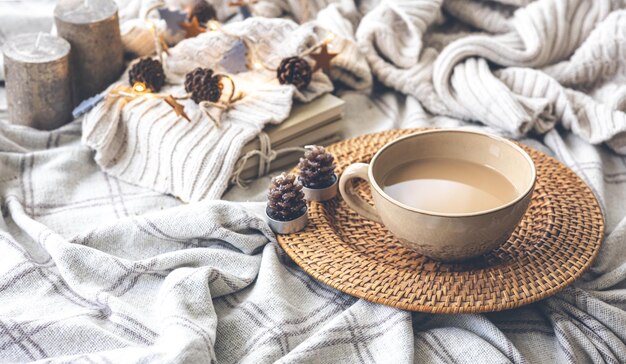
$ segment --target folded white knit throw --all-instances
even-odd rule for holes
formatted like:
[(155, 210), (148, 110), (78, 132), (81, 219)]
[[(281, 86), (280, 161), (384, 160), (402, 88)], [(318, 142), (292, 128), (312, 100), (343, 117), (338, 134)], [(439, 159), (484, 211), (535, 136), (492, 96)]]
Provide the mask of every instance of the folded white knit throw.
[[(244, 145), (258, 134), (267, 123), (280, 123), (289, 116), (295, 89), (289, 85), (280, 85), (271, 71), (255, 71), (232, 75), (237, 88), (245, 95), (225, 112), (221, 128), (216, 127), (192, 100), (183, 101), (191, 122), (181, 119), (163, 100), (147, 97), (139, 97), (130, 101), (121, 98), (101, 103), (85, 116), (83, 124), (83, 143), (96, 150), (95, 161), (107, 172), (125, 181), (174, 195), (187, 202), (219, 198), (227, 187), (231, 173)], [(208, 32), (183, 41), (170, 50), (170, 56), (165, 60), (168, 84), (160, 93), (179, 95), (185, 93), (182, 83), (186, 73), (197, 67), (207, 67), (223, 73), (219, 63), (224, 53), (233, 47), (239, 38), (232, 34), (256, 39), (256, 54), (267, 65), (277, 65), (282, 58), (298, 54), (319, 41), (312, 27), (300, 27), (290, 20), (253, 18), (223, 27), (226, 32)], [(321, 72), (316, 72), (311, 83), (304, 92), (298, 92), (296, 97), (305, 101), (332, 90), (332, 82)], [(119, 82), (110, 88), (128, 82), (126, 73)]]

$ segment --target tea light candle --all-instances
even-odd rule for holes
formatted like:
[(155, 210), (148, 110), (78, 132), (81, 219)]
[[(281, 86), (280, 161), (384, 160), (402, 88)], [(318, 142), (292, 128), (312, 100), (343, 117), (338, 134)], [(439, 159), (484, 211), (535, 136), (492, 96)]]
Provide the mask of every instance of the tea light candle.
[(120, 33), (117, 5), (111, 0), (60, 0), (55, 9), (54, 14), (58, 34), (69, 41), (72, 47), (71, 62), (74, 87), (74, 105), (78, 104), (82, 100), (95, 95), (119, 78), (123, 70), (123, 46)]
[(9, 39), (3, 47), (5, 80), (8, 114), (11, 123), (24, 125), (46, 130), (55, 129), (71, 120), (72, 102), (71, 83), (69, 73), (69, 64), (70, 44), (64, 39), (44, 33), (29, 33), (15, 36)]

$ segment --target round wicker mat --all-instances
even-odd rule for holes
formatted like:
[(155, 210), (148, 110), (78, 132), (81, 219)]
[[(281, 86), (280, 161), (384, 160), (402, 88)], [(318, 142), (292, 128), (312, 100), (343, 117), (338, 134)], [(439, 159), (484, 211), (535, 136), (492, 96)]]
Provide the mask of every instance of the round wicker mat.
[[(436, 313), (471, 313), (510, 309), (548, 297), (572, 283), (591, 265), (599, 250), (604, 230), (603, 217), (597, 201), (587, 185), (569, 169), (554, 159), (526, 146), (522, 146), (534, 160), (537, 170), (537, 183), (530, 207), (513, 234), (503, 246), (476, 260), (454, 264), (437, 262), (400, 246), (384, 226), (362, 218), (349, 208), (340, 197), (324, 203), (311, 202), (309, 208), (310, 223), (304, 231), (294, 234), (278, 236), (278, 241), (290, 257), (310, 275), (326, 284), (351, 295), (378, 303), (408, 310)], [(332, 145), (327, 149), (335, 155), (339, 174), (350, 164), (356, 162), (368, 162), (383, 145), (396, 138), (420, 130), (397, 130), (362, 136)], [(371, 202), (369, 187), (362, 181), (356, 186), (359, 193)]]

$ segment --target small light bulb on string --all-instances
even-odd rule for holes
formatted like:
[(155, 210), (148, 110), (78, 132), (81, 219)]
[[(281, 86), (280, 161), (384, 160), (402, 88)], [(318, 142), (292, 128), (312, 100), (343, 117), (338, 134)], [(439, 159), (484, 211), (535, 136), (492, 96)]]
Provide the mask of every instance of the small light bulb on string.
[(263, 69), (265, 67), (259, 62), (257, 61), (253, 63), (253, 65), (254, 69), (259, 70)]
[(146, 85), (142, 82), (135, 82), (132, 88), (135, 93), (141, 94), (149, 92), (147, 90), (147, 89)]
[(220, 26), (219, 22), (214, 20), (211, 20), (207, 22), (207, 29), (212, 32), (215, 31), (219, 30)]
[(323, 41), (325, 44), (329, 44), (331, 42), (335, 39), (335, 34), (331, 32), (329, 32), (325, 37)]
[(329, 32), (322, 41), (312, 49), (318, 50), (319, 48), (319, 53), (313, 53), (307, 54), (315, 60), (315, 65), (313, 68), (313, 72), (322, 69), (327, 75), (330, 74), (331, 64), (332, 59), (337, 56), (337, 53), (333, 53), (328, 51), (330, 47), (329, 43), (335, 39), (335, 33)]

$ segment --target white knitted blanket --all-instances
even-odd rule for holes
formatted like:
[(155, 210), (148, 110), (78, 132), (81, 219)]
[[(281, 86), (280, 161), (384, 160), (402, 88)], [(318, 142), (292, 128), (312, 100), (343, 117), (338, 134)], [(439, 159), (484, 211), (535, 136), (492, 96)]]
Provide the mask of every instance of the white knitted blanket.
[[(405, 52), (406, 59), (423, 62), (432, 57), (432, 67), (421, 70), (396, 65), (387, 54), (394, 47), (410, 50), (411, 43), (448, 44), (455, 38), (469, 39), (467, 24), (483, 25), (488, 34), (508, 34), (516, 7), (519, 15), (541, 5), (542, 12), (529, 20), (540, 29), (565, 26), (554, 18), (576, 13), (572, 21), (582, 25), (549, 42), (551, 50), (577, 41), (580, 45), (547, 66), (499, 67), (492, 57), (484, 70), (480, 56), (474, 60), (479, 71), (470, 86), (483, 76), (501, 86), (491, 97), (507, 95), (501, 102), (488, 104), (483, 108), (507, 108), (506, 99), (537, 107), (535, 95), (546, 95), (556, 103), (541, 113), (563, 111), (543, 132), (536, 132), (540, 119), (533, 120), (530, 135), (520, 140), (561, 160), (587, 182), (598, 198), (606, 218), (606, 240), (590, 272), (567, 289), (535, 304), (499, 313), (463, 315), (431, 315), (398, 310), (350, 297), (322, 284), (305, 274), (284, 253), (259, 215), (263, 211), (268, 178), (261, 178), (245, 191), (236, 187), (226, 192), (224, 199), (247, 202), (204, 201), (190, 204), (104, 173), (94, 160), (95, 152), (80, 142), (87, 125), (78, 120), (56, 131), (40, 131), (6, 124), (6, 108), (0, 86), (0, 362), (177, 363), (581, 363), (626, 363), (626, 159), (601, 143), (593, 146), (580, 131), (592, 125), (579, 115), (592, 115), (593, 107), (577, 108), (580, 95), (616, 115), (625, 109), (619, 97), (624, 85), (622, 40), (626, 29), (617, 9), (605, 15), (609, 2), (540, 0), (536, 2), (508, 0), (504, 6), (485, 1), (446, 1), (444, 13), (436, 3), (430, 8), (415, 8), (412, 13), (437, 14), (438, 23), (430, 27), (417, 21), (409, 29), (427, 28), (424, 38), (399, 37), (408, 17), (407, 9), (390, 0), (380, 4), (346, 1), (327, 7), (323, 1), (260, 1), (254, 11), (271, 10), (273, 16), (286, 15), (299, 20), (299, 7), (308, 2), (308, 17), (322, 19), (348, 42), (365, 41), (353, 35), (369, 18), (369, 26), (378, 29), (374, 50), (399, 75), (384, 82), (400, 85), (436, 68), (435, 55), (446, 52), (444, 47), (425, 48), (417, 55)], [(376, 86), (371, 94), (343, 89), (338, 93), (346, 102), (346, 114), (341, 124), (346, 137), (389, 129), (433, 126), (474, 128), (509, 135), (518, 127), (493, 125), (433, 114), (437, 105), (445, 115), (454, 111), (440, 99), (433, 82), (423, 82), (399, 92)], [(332, 77), (346, 85), (367, 84), (367, 77), (357, 77), (348, 59)], [(0, 10), (0, 40), (7, 24), (28, 24), (29, 11), (15, 11), (8, 20)], [(433, 89), (429, 103), (412, 94), (421, 87)], [(593, 28), (585, 39), (568, 36), (582, 29)], [(467, 112), (490, 95), (483, 95), (472, 104), (463, 106)], [(449, 90), (456, 98), (457, 86), (467, 81), (455, 80)], [(529, 74), (537, 74), (537, 83), (520, 82)], [(605, 117), (604, 130), (618, 129)], [(447, 34), (437, 33), (445, 16)], [(507, 83), (507, 77), (520, 72), (516, 82)], [(364, 65), (382, 75), (374, 63)], [(596, 31), (611, 23), (616, 28)], [(589, 55), (580, 52), (589, 43)], [(123, 2), (141, 6), (138, 0)], [(470, 58), (460, 63), (469, 68)]]
[[(502, 1), (503, 6), (492, 6), (483, 2), (420, 0), (409, 1), (391, 0), (383, 3), (363, 17), (357, 32), (360, 48), (367, 58), (376, 77), (384, 83), (406, 94), (415, 96), (429, 112), (483, 123), (503, 130), (514, 136), (524, 135), (531, 131), (544, 134), (558, 123), (593, 144), (606, 143), (617, 152), (626, 153), (626, 117), (625, 111), (626, 41), (624, 30), (626, 12), (620, 9), (625, 2), (606, 0), (537, 1), (517, 9), (506, 5), (527, 3), (527, 1)], [(454, 30), (441, 18), (443, 9), (460, 21)], [(479, 30), (471, 32), (465, 23)]]

